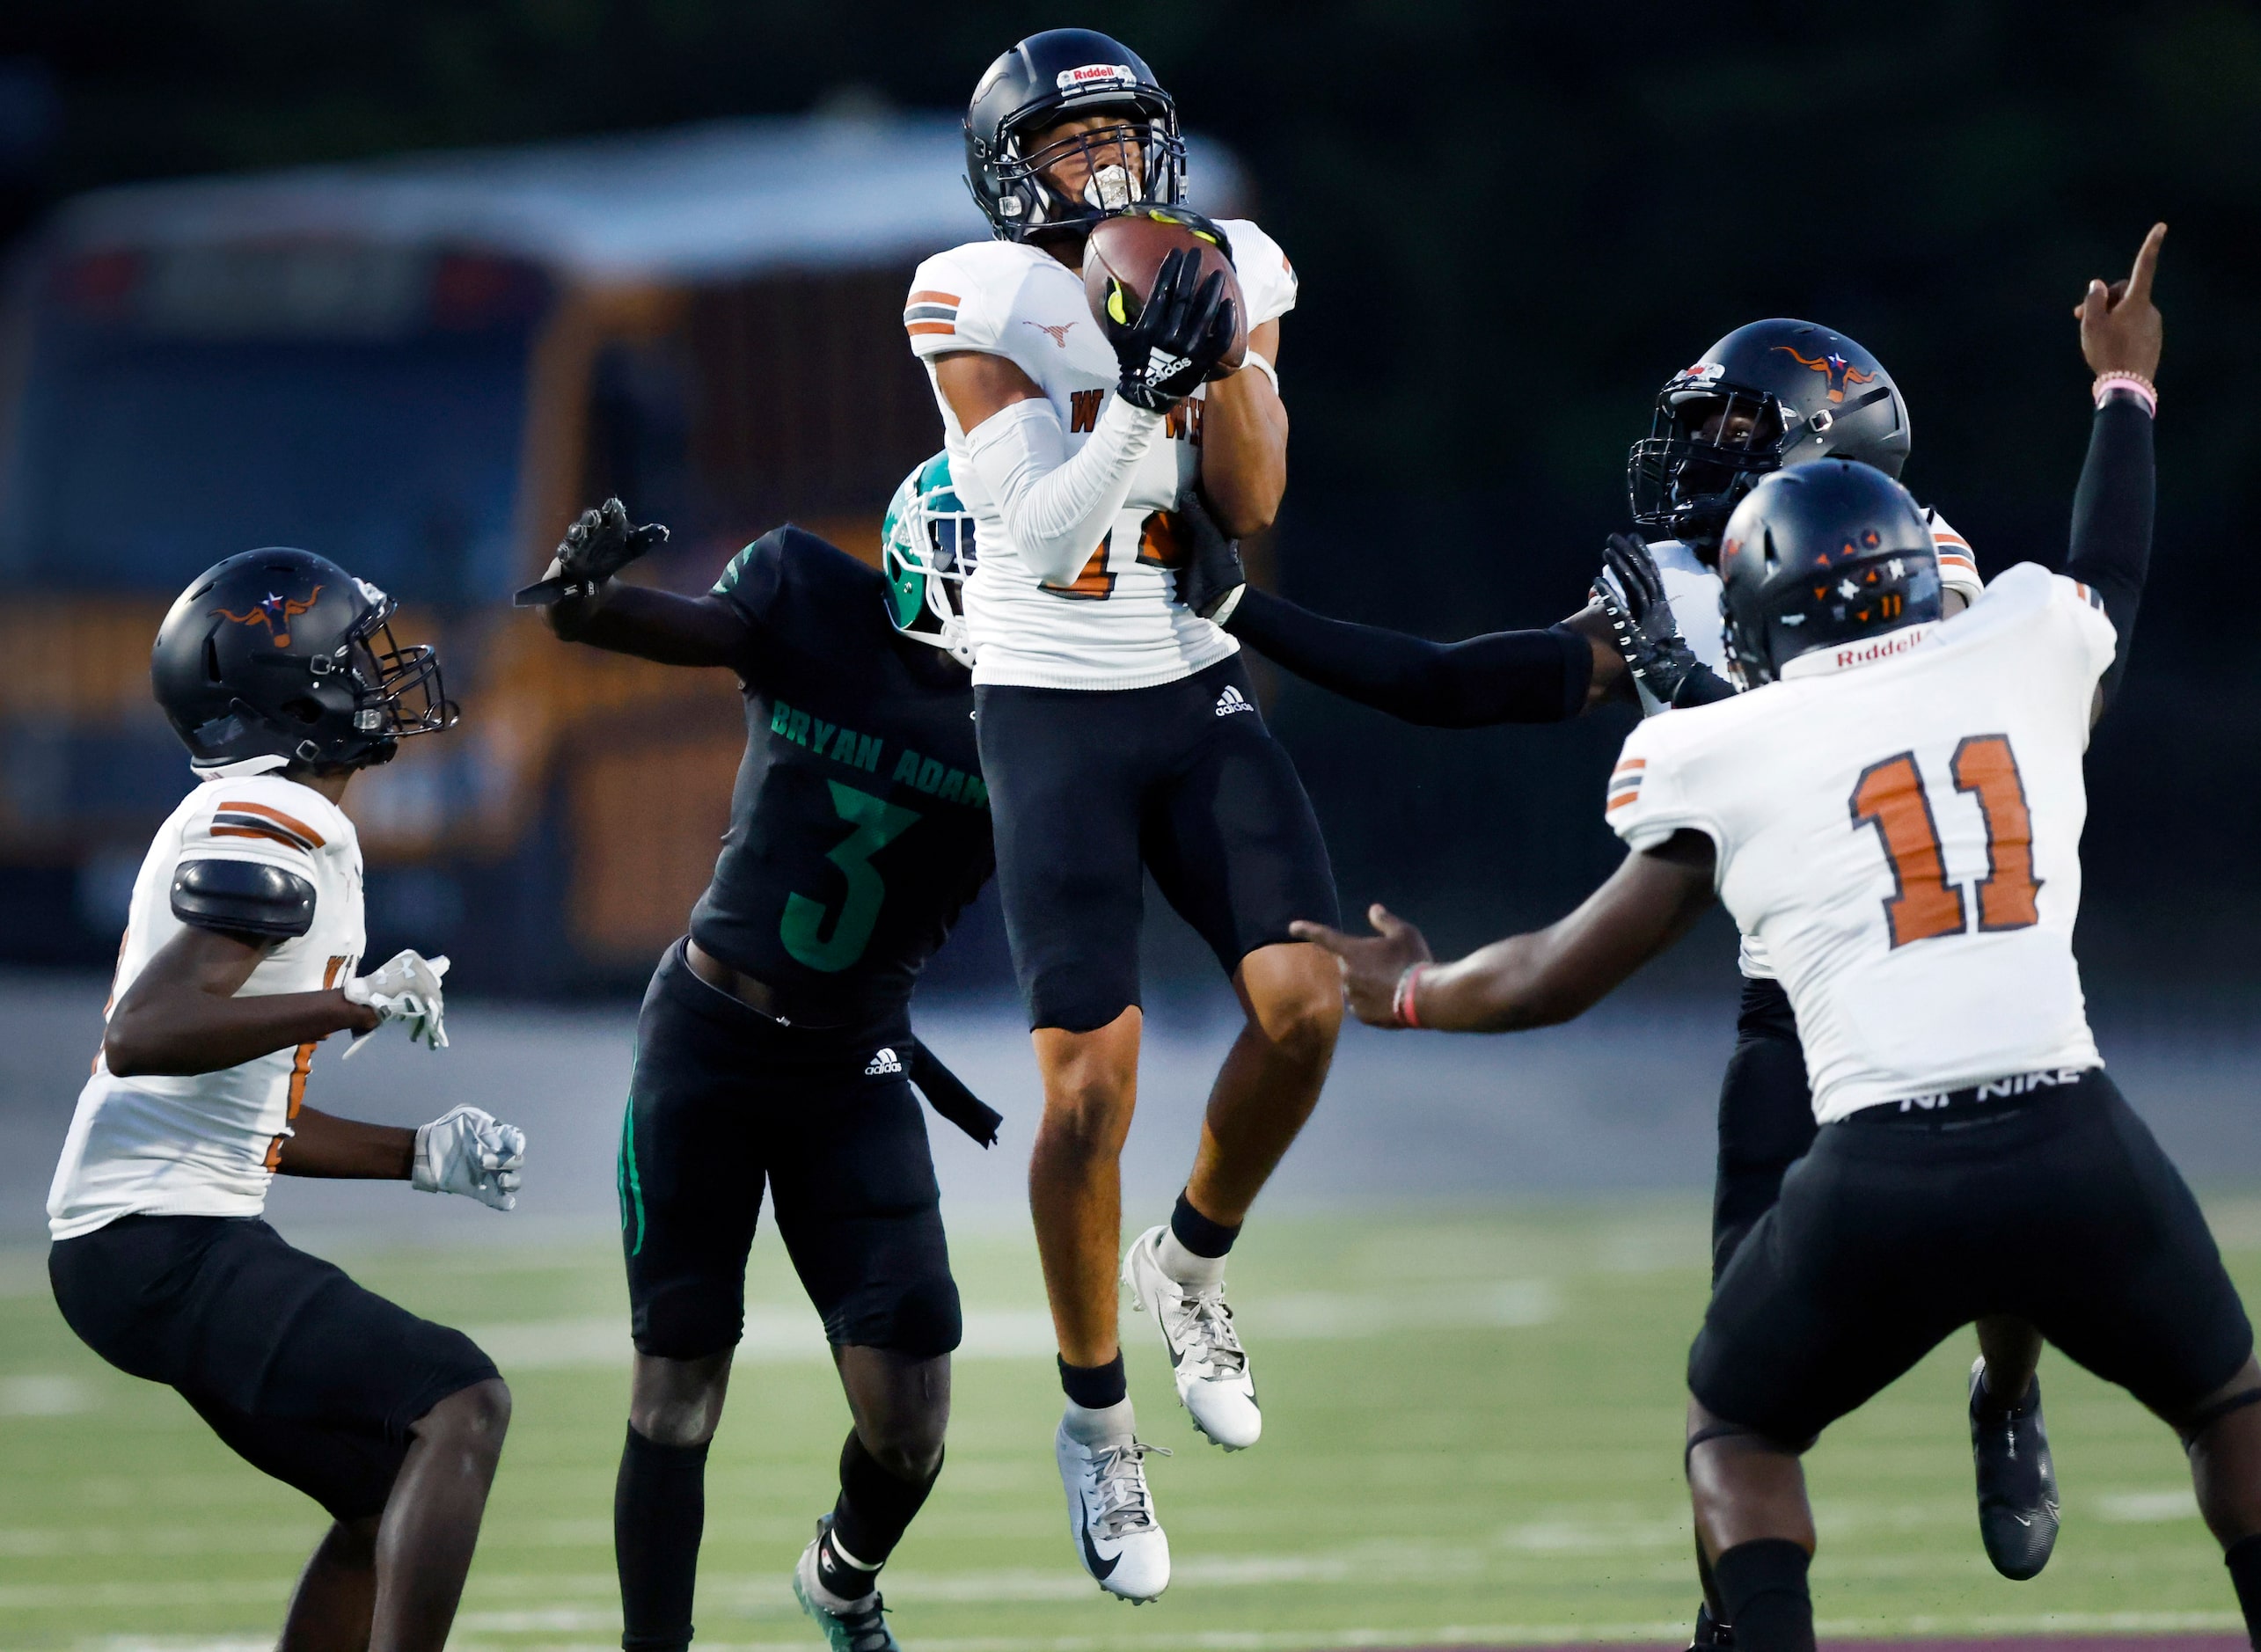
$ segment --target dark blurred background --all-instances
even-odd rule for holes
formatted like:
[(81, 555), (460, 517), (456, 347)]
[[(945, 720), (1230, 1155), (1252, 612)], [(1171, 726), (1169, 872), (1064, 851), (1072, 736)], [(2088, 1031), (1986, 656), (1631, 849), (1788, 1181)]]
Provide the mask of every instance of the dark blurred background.
[[(1160, 4), (1093, 16), (1048, 6), (388, 0), (17, 0), (0, 11), (0, 235), (10, 272), (0, 383), (0, 952), (18, 961), (106, 961), (146, 832), (187, 783), (135, 678), (164, 601), (212, 556), (262, 539), (296, 539), (384, 568), (459, 661), (470, 717), (453, 754), (402, 761), (370, 838), (374, 930), (457, 952), (465, 988), (553, 992), (635, 979), (703, 879), (738, 737), (727, 681), (691, 689), (571, 657), (499, 603), (582, 501), (611, 489), (685, 530), (662, 577), (688, 585), (787, 513), (865, 550), (892, 481), (940, 439), (893, 313), (915, 258), (981, 229), (957, 200), (867, 232), (868, 257), (818, 237), (750, 254), (726, 176), (736, 154), (778, 173), (764, 201), (824, 195), (840, 166), (886, 220), (889, 154), (918, 147), (938, 202), (949, 193), (950, 116), (995, 54), (1034, 29), (1076, 22), (1116, 32), (1152, 62), (1216, 158), (1193, 178), (1197, 205), (1226, 183), (1292, 255), (1304, 283), (1280, 363), (1294, 424), (1291, 489), (1269, 555), (1279, 587), (1321, 610), (1443, 636), (1553, 620), (1579, 605), (1604, 535), (1624, 523), (1623, 459), (1664, 377), (1744, 320), (1793, 313), (1849, 332), (1889, 364), (1913, 410), (1910, 486), (1972, 539), (1983, 571), (2060, 558), (2087, 412), (2071, 307), (2089, 276), (2120, 274), (2147, 225), (2166, 218), (2160, 537), (2135, 670), (2095, 747), (2082, 954), (2091, 976), (2175, 986), (2246, 980), (2261, 877), (2237, 832), (2240, 760), (2261, 730), (2243, 650), (2247, 508), (2261, 454), (2245, 398), (2261, 336), (2261, 10), (2241, 4), (1902, 4), (1896, 6)], [(1628, 714), (1485, 735), (1416, 731), (1285, 684), (1274, 712), (1321, 809), (1346, 897), (1387, 899), (1454, 947), (1556, 911), (1615, 863), (1599, 786)], [(85, 191), (319, 164), (265, 195)], [(717, 219), (705, 238), (642, 231), (635, 214), (691, 176), (684, 207)], [(631, 841), (618, 823), (657, 790), (682, 799), (680, 841)], [(1002, 954), (991, 916), (976, 918), (945, 979), (994, 980)], [(459, 162), (445, 154), (717, 123), (689, 135)]]

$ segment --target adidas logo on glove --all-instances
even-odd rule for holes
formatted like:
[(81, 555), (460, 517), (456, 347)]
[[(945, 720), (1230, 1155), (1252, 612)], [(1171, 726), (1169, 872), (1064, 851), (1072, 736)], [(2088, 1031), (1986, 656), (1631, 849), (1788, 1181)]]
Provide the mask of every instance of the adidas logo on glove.
[(1215, 716), (1223, 717), (1237, 713), (1254, 713), (1257, 708), (1233, 685), (1227, 685), (1220, 695), (1214, 708)]
[(882, 1047), (874, 1055), (863, 1071), (866, 1077), (901, 1075), (904, 1072), (904, 1064), (891, 1047)]

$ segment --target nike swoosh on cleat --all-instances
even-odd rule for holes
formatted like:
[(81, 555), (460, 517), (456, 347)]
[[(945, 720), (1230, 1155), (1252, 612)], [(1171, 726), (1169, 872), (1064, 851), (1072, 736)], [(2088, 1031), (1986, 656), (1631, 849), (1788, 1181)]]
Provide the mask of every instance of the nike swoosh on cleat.
[(1079, 1531), (1087, 1568), (1095, 1578), (1103, 1582), (1118, 1568), (1121, 1554), (1102, 1562), (1091, 1537), (1088, 1527), (1087, 1506), (1079, 1489)]
[(2011, 1517), (2022, 1526), (2030, 1527), (2034, 1524), (2031, 1517), (2013, 1513)]

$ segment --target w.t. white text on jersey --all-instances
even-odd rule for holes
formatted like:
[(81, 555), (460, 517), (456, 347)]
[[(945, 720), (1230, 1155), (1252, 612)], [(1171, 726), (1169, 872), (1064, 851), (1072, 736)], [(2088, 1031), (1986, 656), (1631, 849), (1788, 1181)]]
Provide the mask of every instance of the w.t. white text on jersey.
[[(969, 458), (965, 432), (937, 387), (955, 490), (976, 521), (978, 562), (964, 592), (969, 629), (976, 650), (975, 683), (1123, 690), (1176, 681), (1237, 651), (1235, 640), (1181, 604), (1170, 571), (1180, 553), (1164, 517), (1198, 478), (1204, 386), (1168, 415), (1165, 434), (1140, 458), (1124, 508), (1072, 579), (1046, 582), (1016, 554), (1000, 508)], [(904, 318), (911, 348), (925, 362), (963, 350), (1000, 355), (1014, 362), (1043, 392), (1073, 457), (1090, 437), (1120, 375), (1113, 351), (1092, 316), (1080, 274), (1035, 245), (994, 241), (970, 244), (926, 259), (915, 273)], [(1224, 222), (1252, 329), (1294, 306), (1297, 280), (1277, 245), (1252, 222)]]
[[(194, 1076), (113, 1076), (99, 1056), (80, 1096), (48, 1200), (51, 1235), (58, 1240), (84, 1234), (128, 1214), (257, 1216), (261, 1210), (289, 1122), (300, 1107), (315, 1045), (277, 1051), (222, 1071)], [(348, 976), (364, 949), (362, 861), (355, 828), (343, 813), (320, 793), (275, 774), (206, 781), (184, 799), (157, 833), (136, 877), (110, 1001), (115, 1006), (154, 955), (184, 928), (172, 910), (171, 888), (179, 866), (195, 860), (242, 860), (276, 867), (307, 881), (317, 894), (309, 932), (283, 941), (260, 961), (237, 997), (322, 990)]]
[(2094, 689), (2116, 649), (2112, 627), (2086, 588), (2031, 564), (2004, 574), (1970, 610), (1939, 624), (1911, 649), (1843, 669), (1806, 669), (1731, 700), (1644, 720), (1628, 740), (1606, 803), (1608, 822), (1635, 850), (1655, 847), (1682, 829), (1702, 831), (1716, 846), (1718, 892), (1744, 932), (1764, 948), (1796, 1011), (1818, 1118), (1828, 1122), (1864, 1107), (1965, 1087), (2024, 1071), (2099, 1065), (2071, 946), (2082, 878), (2078, 849), (2087, 808), (2082, 770)]

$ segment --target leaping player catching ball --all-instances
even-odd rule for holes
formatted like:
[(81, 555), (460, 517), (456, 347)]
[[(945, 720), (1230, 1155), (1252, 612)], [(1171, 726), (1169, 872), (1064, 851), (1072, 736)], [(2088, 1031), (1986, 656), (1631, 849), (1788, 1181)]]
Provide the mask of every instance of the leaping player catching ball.
[[(1169, 570), (1180, 560), (1170, 513), (1197, 487), (1230, 533), (1250, 533), (1270, 523), (1284, 487), (1287, 421), (1273, 365), (1296, 280), (1277, 245), (1252, 223), (1212, 223), (1185, 208), (1186, 158), (1172, 99), (1138, 56), (1104, 34), (1058, 29), (1030, 37), (996, 61), (977, 85), (965, 123), (970, 180), (996, 237), (930, 258), (917, 270), (904, 317), (911, 346), (933, 375), (959, 496), (975, 517), (983, 556), (966, 589), (982, 765), (991, 790), (1001, 896), (1047, 1100), (1030, 1166), (1030, 1198), (1068, 1399), (1055, 1449), (1084, 1566), (1108, 1593), (1145, 1602), (1167, 1586), (1169, 1550), (1148, 1494), (1117, 1335), (1116, 1251), (1122, 1233), (1118, 1157), (1133, 1111), (1140, 1028), (1138, 958), (1144, 873), (1208, 943), (1233, 982), (1248, 1020), (1213, 1087), (1192, 1172), (1170, 1219), (1133, 1243), (1121, 1273), (1163, 1332), (1181, 1398), (1204, 1435), (1229, 1450), (1253, 1445), (1262, 1427), (1255, 1389), (1222, 1289), (1226, 1257), (1254, 1200), (1314, 1105), (1333, 1053), (1342, 1005), (1332, 959), (1289, 934), (1292, 919), (1334, 909), (1333, 878), (1313, 814), (1288, 757), (1266, 730), (1233, 640), (1179, 602)], [(1096, 317), (1081, 273), (1094, 230), (1123, 216), (1188, 228), (1139, 297), (1116, 286)]]

